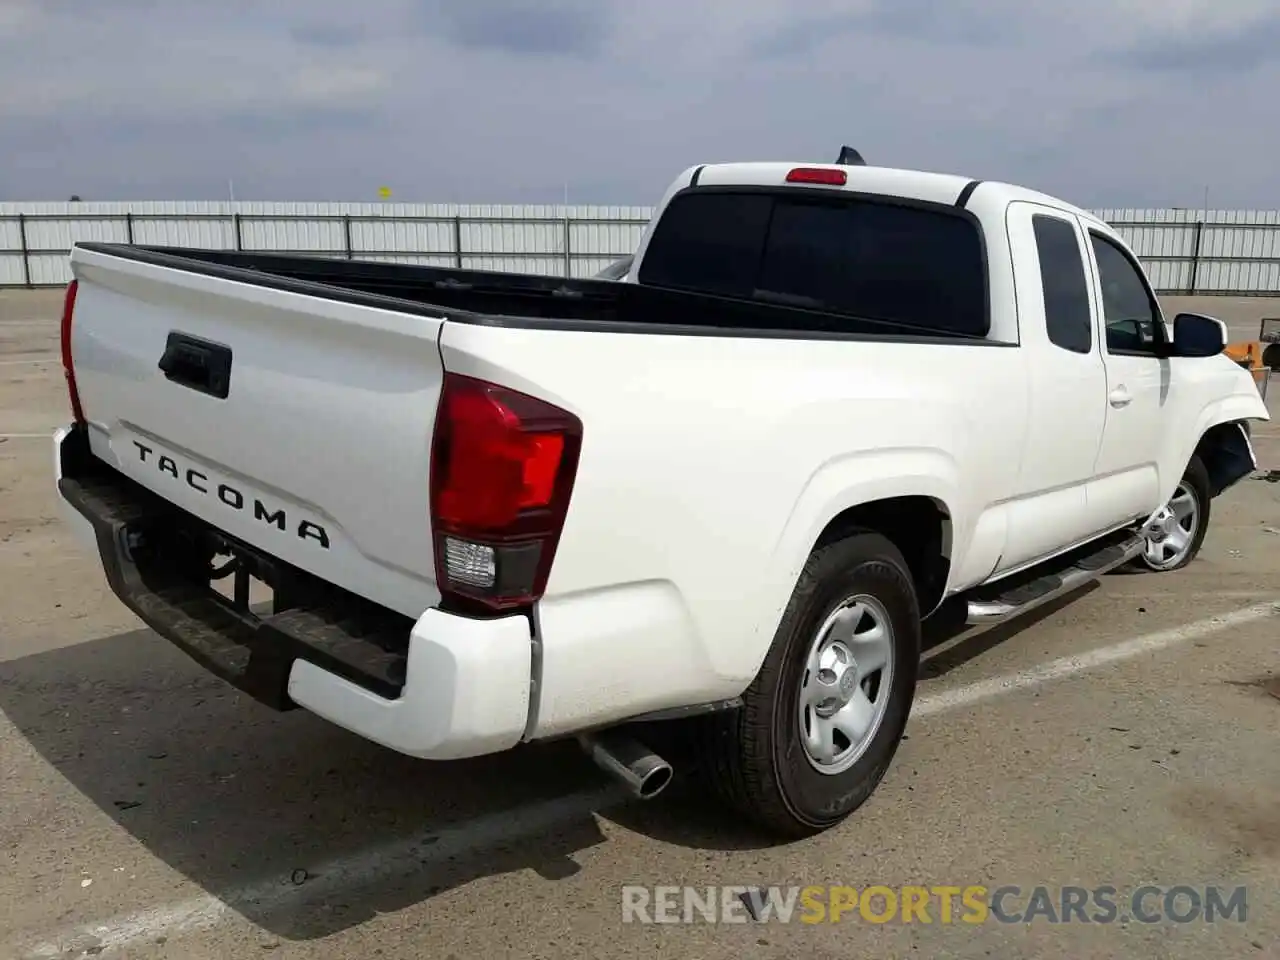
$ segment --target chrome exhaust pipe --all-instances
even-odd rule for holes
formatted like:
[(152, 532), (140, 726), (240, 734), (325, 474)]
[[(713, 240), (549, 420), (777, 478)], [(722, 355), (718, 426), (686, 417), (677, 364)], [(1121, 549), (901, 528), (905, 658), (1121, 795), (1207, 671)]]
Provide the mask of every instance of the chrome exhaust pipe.
[(584, 734), (578, 737), (579, 743), (599, 768), (623, 784), (634, 797), (647, 800), (655, 797), (667, 787), (673, 776), (673, 769), (668, 763), (644, 745), (631, 738), (605, 731), (593, 734)]

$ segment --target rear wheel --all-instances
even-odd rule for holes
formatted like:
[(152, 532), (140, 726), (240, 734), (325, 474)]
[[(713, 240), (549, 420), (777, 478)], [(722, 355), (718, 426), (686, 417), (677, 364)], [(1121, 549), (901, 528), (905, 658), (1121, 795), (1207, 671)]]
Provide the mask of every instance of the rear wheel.
[(1165, 572), (1180, 569), (1193, 561), (1200, 551), (1208, 526), (1211, 501), (1209, 479), (1204, 465), (1198, 457), (1193, 457), (1172, 497), (1149, 526), (1142, 553), (1137, 562), (1148, 571)]
[(902, 739), (915, 689), (920, 649), (920, 617), (914, 585), (900, 551), (884, 536), (866, 531), (815, 551), (807, 562), (758, 676), (744, 695), (744, 707), (729, 714), (709, 718), (704, 731), (704, 768), (716, 790), (735, 807), (771, 832), (786, 837), (804, 837), (834, 826), (863, 804), (883, 778)]

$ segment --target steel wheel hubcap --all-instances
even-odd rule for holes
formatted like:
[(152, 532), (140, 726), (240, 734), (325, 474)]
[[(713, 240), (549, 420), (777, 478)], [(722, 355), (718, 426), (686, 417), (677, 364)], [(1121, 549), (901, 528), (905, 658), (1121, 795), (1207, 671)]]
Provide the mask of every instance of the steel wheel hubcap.
[(882, 721), (888, 703), (893, 671), (893, 632), (886, 609), (874, 597), (859, 595), (844, 602), (824, 620), (807, 652), (799, 697), (799, 728), (806, 758), (817, 771), (833, 776), (846, 770), (861, 757)]
[(1194, 491), (1186, 482), (1180, 484), (1171, 500), (1156, 515), (1147, 526), (1144, 554), (1149, 565), (1156, 568), (1167, 568), (1177, 564), (1191, 548), (1199, 524), (1199, 507)]

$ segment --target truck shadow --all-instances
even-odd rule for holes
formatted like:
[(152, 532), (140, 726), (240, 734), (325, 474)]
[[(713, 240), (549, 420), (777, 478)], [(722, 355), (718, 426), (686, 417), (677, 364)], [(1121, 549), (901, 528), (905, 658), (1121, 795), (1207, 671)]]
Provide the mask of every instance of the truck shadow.
[(1095, 580), (1083, 585), (1078, 589), (1013, 619), (987, 627), (971, 627), (965, 624), (966, 608), (964, 602), (947, 602), (924, 623), (920, 681), (942, 677), (987, 653), (1097, 590), (1101, 584)]
[[(550, 745), (483, 760), (436, 765), (407, 758), (361, 740), (300, 710), (280, 715), (257, 705), (205, 673), (148, 630), (140, 630), (0, 663), (0, 710), (53, 769), (154, 856), (262, 928), (279, 937), (303, 941), (323, 937), (487, 877), (526, 869), (555, 880), (578, 871), (572, 855), (605, 840), (588, 799), (611, 787), (573, 744)], [(521, 831), (519, 816), (550, 806), (546, 824)], [(113, 864), (141, 874), (144, 863), (118, 859)], [(146, 902), (128, 905), (126, 911), (154, 906)], [(245, 902), (247, 889), (259, 902)]]
[[(296, 941), (325, 937), (489, 877), (526, 870), (553, 881), (578, 872), (573, 855), (606, 841), (600, 819), (648, 837), (692, 849), (748, 852), (778, 845), (707, 799), (694, 776), (685, 726), (652, 723), (637, 731), (678, 770), (675, 783), (662, 799), (630, 804), (572, 743), (551, 744), (478, 760), (434, 764), (407, 758), (362, 740), (300, 710), (280, 715), (261, 707), (206, 673), (148, 630), (139, 630), (0, 663), (0, 710), (47, 763), (73, 787), (154, 856), (270, 934)], [(1039, 615), (955, 640), (943, 620), (931, 625), (923, 676), (940, 675), (970, 660), (1057, 609), (1056, 603)], [(144, 865), (120, 861), (130, 873)]]
[[(614, 807), (601, 815), (631, 831), (682, 847), (712, 851), (747, 851), (779, 846), (778, 841), (757, 832), (707, 798), (695, 777), (689, 775), (698, 761), (676, 725), (650, 724), (636, 734), (672, 763), (678, 774), (671, 787), (656, 801)], [(975, 660), (1099, 588), (1096, 581), (1014, 619), (988, 627), (967, 627), (964, 604), (947, 604), (925, 623), (919, 681), (938, 679)], [(867, 803), (877, 803), (876, 794)], [(887, 776), (894, 777), (892, 766)]]

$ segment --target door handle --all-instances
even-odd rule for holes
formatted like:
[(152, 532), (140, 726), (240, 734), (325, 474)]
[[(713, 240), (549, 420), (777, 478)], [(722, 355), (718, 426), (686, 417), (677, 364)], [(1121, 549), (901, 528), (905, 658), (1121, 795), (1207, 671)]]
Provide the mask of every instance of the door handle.
[(1112, 407), (1118, 408), (1126, 406), (1131, 402), (1132, 398), (1125, 387), (1120, 386), (1110, 392), (1108, 396), (1109, 402)]

